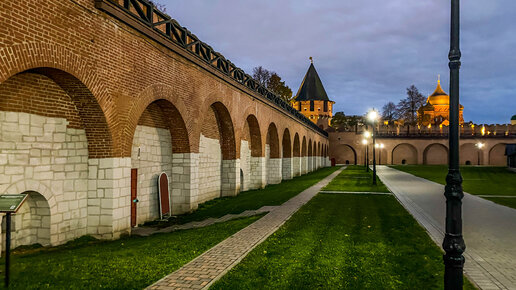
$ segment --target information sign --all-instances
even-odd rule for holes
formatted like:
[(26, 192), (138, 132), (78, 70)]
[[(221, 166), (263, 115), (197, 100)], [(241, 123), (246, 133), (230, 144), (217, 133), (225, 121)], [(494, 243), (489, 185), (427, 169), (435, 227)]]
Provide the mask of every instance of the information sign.
[(5, 213), (13, 213), (17, 212), (17, 211), (26, 199), (28, 195), (26, 194), (8, 194), (4, 195), (0, 195), (0, 212)]

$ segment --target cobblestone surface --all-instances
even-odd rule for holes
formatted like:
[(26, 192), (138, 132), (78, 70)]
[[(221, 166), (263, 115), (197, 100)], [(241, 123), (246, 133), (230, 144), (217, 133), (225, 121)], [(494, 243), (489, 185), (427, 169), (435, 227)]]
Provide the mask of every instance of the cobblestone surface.
[(343, 168), (333, 173), (319, 182), (315, 185), (307, 189), (283, 204), (270, 211), (267, 215), (223, 241), (176, 271), (168, 275), (146, 289), (200, 289), (207, 288), (243, 259), (248, 253), (273, 233), (291, 217), (300, 207), (306, 203), (343, 170)]
[(210, 218), (200, 221), (195, 221), (179, 225), (174, 225), (167, 227), (163, 228), (149, 227), (142, 227), (134, 228), (131, 233), (133, 235), (144, 236), (148, 236), (157, 233), (168, 233), (173, 231), (180, 230), (190, 229), (203, 227), (211, 225), (218, 223), (225, 222), (234, 219), (253, 216), (269, 212), (276, 208), (278, 206), (264, 206), (259, 209), (255, 210), (247, 210), (239, 214), (228, 214), (223, 216), (219, 218)]
[[(466, 251), (464, 255), (466, 259), (465, 272), (472, 282), (482, 289), (516, 289), (516, 210), (508, 207), (502, 206), (476, 196), (465, 193), (463, 201), (463, 233), (466, 245)], [(378, 174), (382, 181), (394, 194), (402, 204), (428, 232), (437, 245), (441, 246), (444, 236), (445, 203), (444, 186), (385, 166), (378, 166)]]

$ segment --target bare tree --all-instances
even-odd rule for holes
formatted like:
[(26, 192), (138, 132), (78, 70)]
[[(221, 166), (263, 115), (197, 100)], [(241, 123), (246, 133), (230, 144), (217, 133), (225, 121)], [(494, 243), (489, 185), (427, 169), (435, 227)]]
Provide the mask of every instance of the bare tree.
[(261, 66), (253, 68), (253, 78), (259, 82), (262, 85), (268, 89), (275, 94), (282, 98), (285, 102), (289, 102), (292, 98), (292, 91), (285, 83), (277, 73), (270, 71), (266, 69)]
[(407, 90), (407, 97), (399, 102), (397, 106), (397, 114), (399, 118), (405, 120), (405, 123), (412, 125), (416, 125), (417, 121), (417, 111), (425, 102), (425, 98), (418, 90), (413, 84)]
[(382, 118), (387, 121), (394, 121), (392, 120), (396, 119), (396, 106), (393, 102), (389, 102), (383, 106), (382, 111)]
[(270, 78), (271, 78), (271, 72), (261, 66), (257, 67), (256, 66), (253, 70), (253, 78), (266, 88), (268, 83)]

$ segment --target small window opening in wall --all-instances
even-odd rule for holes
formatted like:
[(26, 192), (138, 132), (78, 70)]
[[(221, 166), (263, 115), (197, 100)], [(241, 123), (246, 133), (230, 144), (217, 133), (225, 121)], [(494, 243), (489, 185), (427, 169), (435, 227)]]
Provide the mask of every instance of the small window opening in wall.
[(328, 112), (328, 101), (324, 101), (323, 108), (324, 106), (324, 112)]
[(141, 148), (139, 145), (137, 155), (137, 159), (140, 159), (141, 157)]
[(350, 163), (349, 159), (348, 161), (347, 159), (345, 162), (346, 165), (349, 165)]
[(314, 111), (314, 102), (312, 99), (310, 102), (310, 111)]
[(404, 158), (402, 161), (402, 164), (406, 164), (406, 160)]
[(465, 163), (465, 165), (471, 165), (471, 161), (467, 160)]

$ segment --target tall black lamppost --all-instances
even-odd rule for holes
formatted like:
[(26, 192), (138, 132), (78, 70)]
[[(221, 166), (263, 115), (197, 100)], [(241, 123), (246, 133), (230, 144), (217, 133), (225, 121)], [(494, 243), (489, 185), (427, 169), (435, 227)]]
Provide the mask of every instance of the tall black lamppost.
[(377, 184), (376, 179), (376, 167), (375, 148), (376, 145), (375, 140), (375, 134), (376, 136), (375, 129), (376, 121), (378, 116), (377, 112), (373, 109), (368, 113), (367, 117), (372, 124), (372, 137), (373, 163), (373, 185), (375, 185)]
[(450, 120), (449, 143), (450, 152), (449, 157), (449, 169), (446, 178), (445, 194), (446, 200), (446, 220), (445, 224), (446, 231), (443, 243), (443, 248), (445, 252), (443, 258), (445, 266), (444, 285), (445, 289), (462, 289), (463, 283), (463, 268), (465, 259), (462, 254), (466, 248), (462, 234), (462, 201), (463, 196), (462, 183), (462, 178), (459, 168), (459, 75), (461, 52), (460, 53), (459, 39), (460, 25), (459, 0), (451, 0), (451, 30), (449, 58), (450, 78), (450, 105), (449, 116)]
[(379, 148), (379, 160), (378, 164), (381, 165), (381, 154), (383, 147), (384, 149), (384, 144), (382, 143), (378, 144), (376, 144), (375, 147), (378, 148)]
[(366, 172), (369, 172), (369, 153), (368, 147), (369, 149), (367, 138), (368, 138), (372, 135), (367, 131), (365, 131), (364, 134), (363, 144), (366, 146), (365, 162)]

